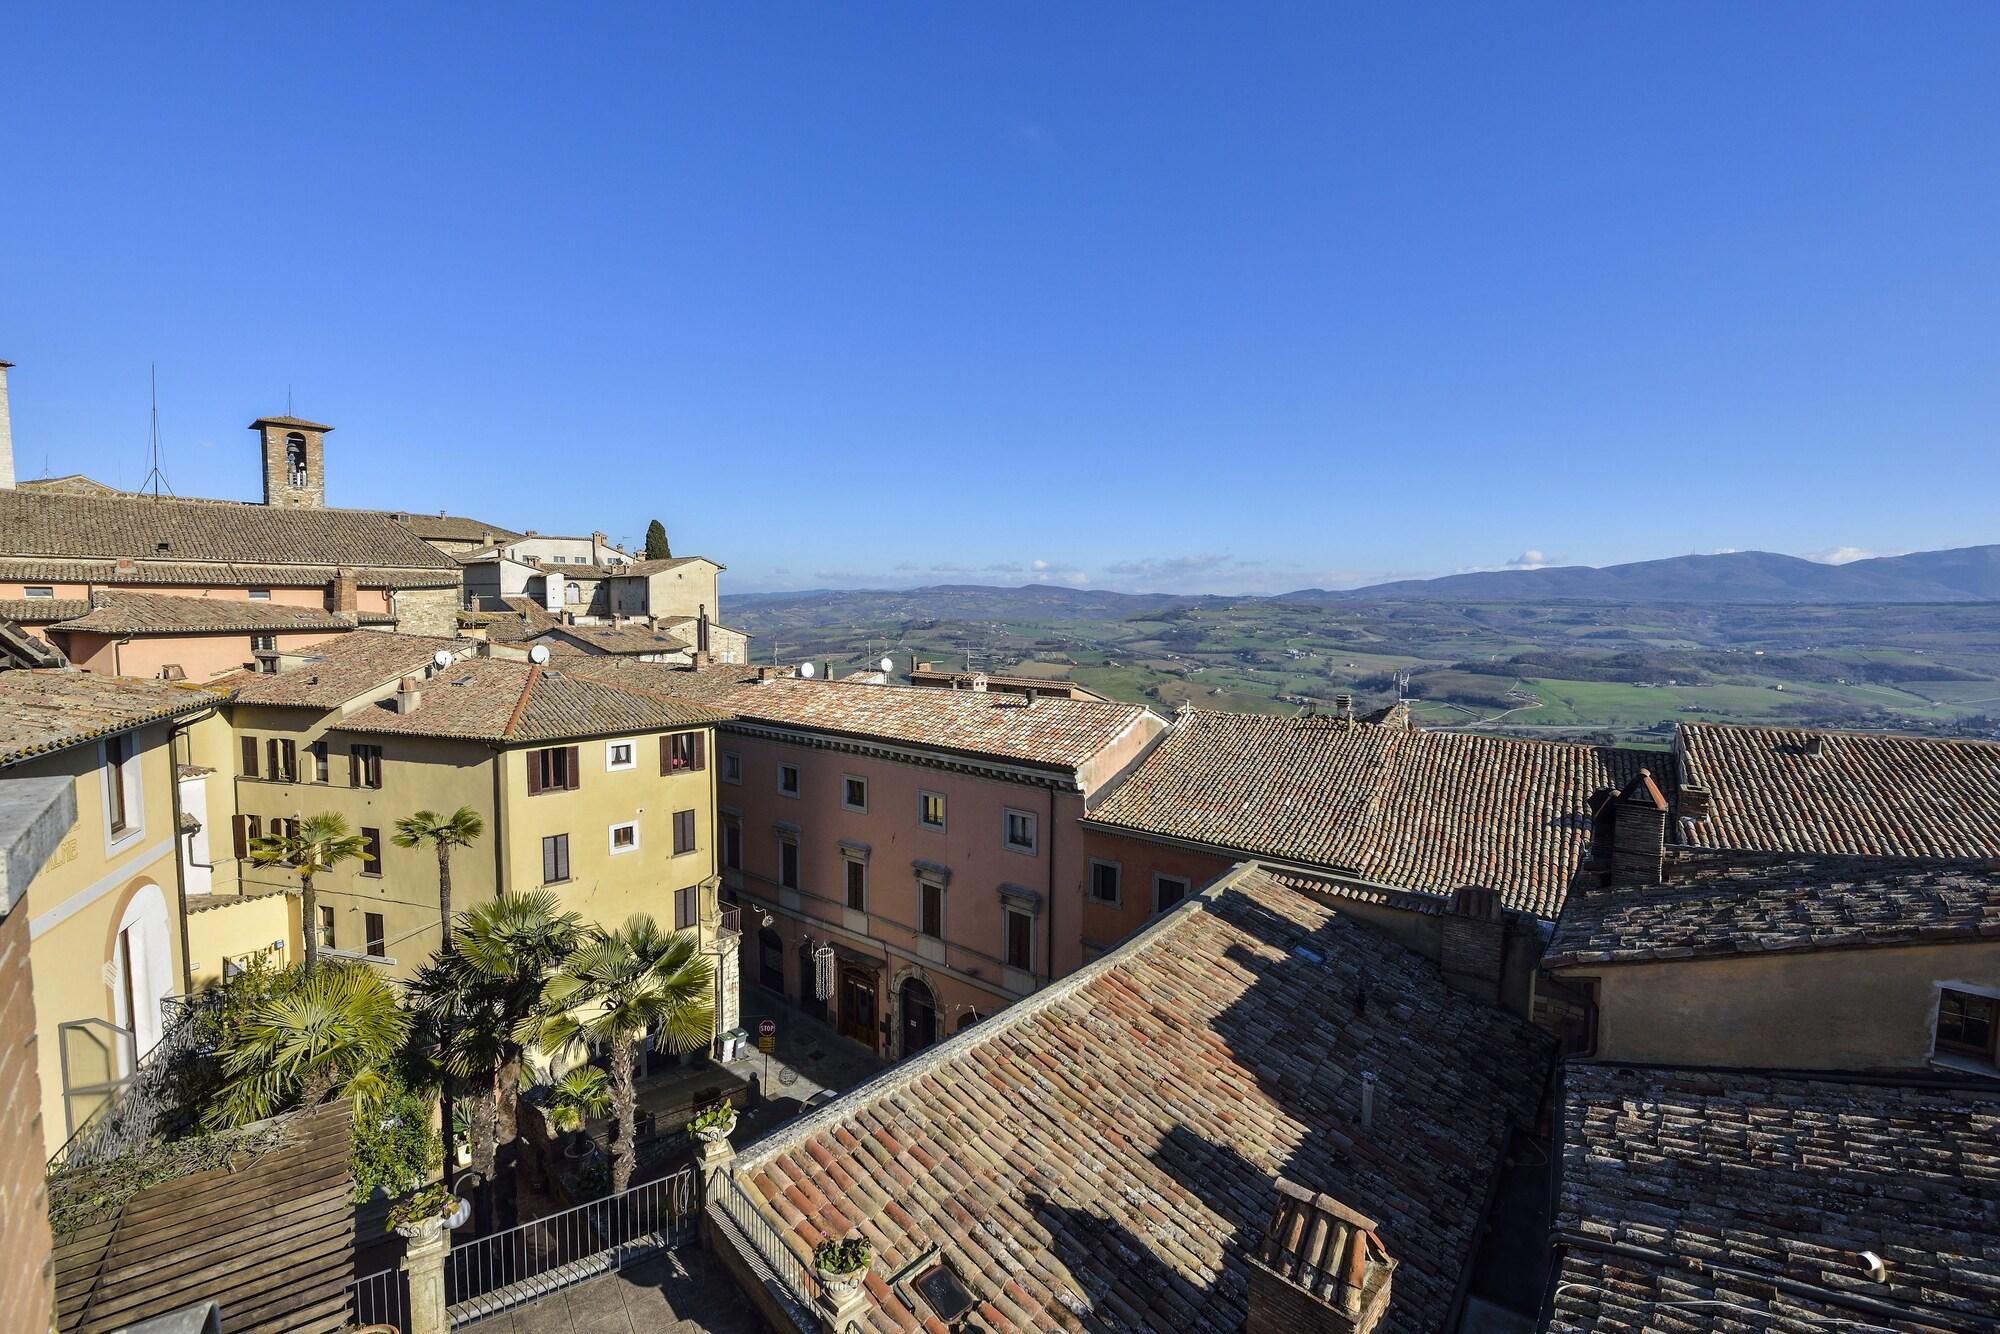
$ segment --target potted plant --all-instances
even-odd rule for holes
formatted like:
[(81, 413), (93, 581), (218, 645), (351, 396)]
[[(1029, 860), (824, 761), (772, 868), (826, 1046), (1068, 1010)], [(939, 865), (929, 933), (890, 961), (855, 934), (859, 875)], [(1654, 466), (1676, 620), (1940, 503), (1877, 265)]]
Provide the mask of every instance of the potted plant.
[(596, 1151), (596, 1146), (585, 1131), (586, 1122), (591, 1118), (603, 1116), (611, 1106), (606, 1072), (594, 1066), (581, 1065), (567, 1072), (550, 1085), (548, 1103), (551, 1122), (555, 1129), (567, 1136), (563, 1148), (566, 1157), (573, 1160), (588, 1157)]
[(420, 1239), (435, 1231), (457, 1226), (464, 1221), (469, 1205), (455, 1196), (447, 1187), (440, 1183), (428, 1186), (415, 1192), (392, 1208), (387, 1219), (389, 1228), (409, 1240)]
[(855, 1291), (861, 1286), (872, 1263), (872, 1247), (864, 1237), (837, 1240), (829, 1238), (820, 1242), (813, 1251), (813, 1263), (821, 1283), (829, 1296), (837, 1300)]
[(731, 1102), (724, 1100), (711, 1105), (694, 1116), (687, 1124), (687, 1131), (702, 1143), (714, 1143), (727, 1139), (737, 1124), (737, 1110)]
[(466, 1102), (461, 1099), (452, 1104), (452, 1134), (455, 1167), (462, 1169), (470, 1166), (472, 1158), (471, 1133), (472, 1128)]

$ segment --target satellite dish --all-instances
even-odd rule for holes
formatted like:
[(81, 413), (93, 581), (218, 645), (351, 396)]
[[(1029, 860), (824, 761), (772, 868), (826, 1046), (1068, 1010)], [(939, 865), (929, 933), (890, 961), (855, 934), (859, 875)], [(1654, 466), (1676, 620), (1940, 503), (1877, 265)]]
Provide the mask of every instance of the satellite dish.
[(537, 665), (544, 664), (549, 660), (550, 652), (547, 646), (538, 644), (530, 647), (528, 654), (529, 661)]
[(442, 669), (450, 667), (455, 659), (449, 650), (441, 649), (434, 654), (433, 661), (437, 668)]
[(800, 666), (797, 673), (803, 678), (809, 680), (814, 678), (817, 672), (816, 665), (808, 660)]
[(879, 668), (884, 674), (893, 672), (894, 668), (894, 661), (890, 656), (885, 656), (879, 660)]

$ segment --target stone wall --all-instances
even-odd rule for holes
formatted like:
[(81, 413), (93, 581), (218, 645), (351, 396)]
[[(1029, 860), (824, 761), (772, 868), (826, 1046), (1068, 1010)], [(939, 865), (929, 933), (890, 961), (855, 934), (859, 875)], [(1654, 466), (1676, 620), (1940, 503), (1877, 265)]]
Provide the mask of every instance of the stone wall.
[(461, 596), (458, 587), (403, 589), (396, 591), (395, 601), (398, 617), (397, 629), (399, 633), (450, 638), (456, 635), (456, 614)]
[(29, 908), (25, 897), (0, 922), (0, 1105), (11, 1110), (0, 1126), (0, 1277), (0, 1311), (6, 1312), (9, 1328), (32, 1332), (50, 1329), (52, 1308), (51, 1244), (44, 1179), (45, 1146), (38, 1075), (34, 1001), (29, 961)]

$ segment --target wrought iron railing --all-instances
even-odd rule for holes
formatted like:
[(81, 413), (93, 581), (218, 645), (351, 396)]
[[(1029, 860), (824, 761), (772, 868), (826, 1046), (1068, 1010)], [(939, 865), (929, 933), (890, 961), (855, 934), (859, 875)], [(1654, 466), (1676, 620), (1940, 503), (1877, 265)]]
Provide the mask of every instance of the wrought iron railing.
[(687, 1242), (694, 1236), (698, 1218), (698, 1188), (693, 1170), (688, 1168), (623, 1192), (454, 1246), (446, 1257), (446, 1293), (450, 1316), (454, 1325), (491, 1315)]
[(221, 992), (212, 990), (189, 996), (162, 998), (162, 1032), (159, 1041), (139, 1059), (130, 1074), (103, 1087), (104, 1101), (70, 1137), (49, 1162), (50, 1171), (96, 1163), (138, 1150), (155, 1138), (168, 1138), (190, 1127), (194, 1110), (182, 1095), (188, 1064), (214, 1050), (220, 1039)]
[(709, 1178), (709, 1204), (723, 1214), (771, 1272), (788, 1296), (803, 1309), (812, 1310), (820, 1291), (819, 1282), (810, 1265), (790, 1248), (767, 1217), (748, 1196), (729, 1173), (719, 1171)]
[(715, 921), (715, 933), (719, 939), (741, 936), (741, 908), (736, 905), (725, 905), (720, 910)]
[(410, 1328), (408, 1282), (407, 1275), (399, 1269), (390, 1268), (354, 1280), (350, 1289), (350, 1313), (353, 1324), (360, 1327), (388, 1326), (407, 1334)]

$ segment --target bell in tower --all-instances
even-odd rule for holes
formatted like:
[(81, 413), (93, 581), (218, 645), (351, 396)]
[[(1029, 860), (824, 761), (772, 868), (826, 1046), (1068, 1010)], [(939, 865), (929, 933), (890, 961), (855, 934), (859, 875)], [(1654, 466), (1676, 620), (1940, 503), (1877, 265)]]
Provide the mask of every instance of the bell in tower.
[(291, 417), (259, 418), (249, 428), (260, 432), (264, 477), (264, 503), (268, 506), (320, 508), (325, 507), (325, 486), (323, 437), (332, 427)]

